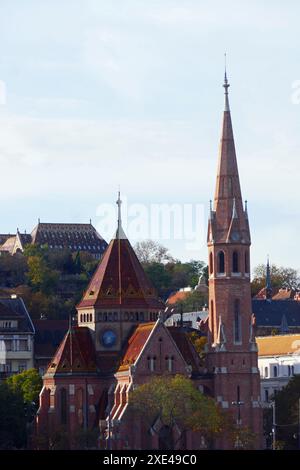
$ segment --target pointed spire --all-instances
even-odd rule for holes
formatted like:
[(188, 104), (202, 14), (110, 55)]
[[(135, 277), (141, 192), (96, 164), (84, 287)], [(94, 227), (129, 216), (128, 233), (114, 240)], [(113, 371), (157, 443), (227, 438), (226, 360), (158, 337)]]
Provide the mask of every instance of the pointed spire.
[(224, 82), (223, 86), (225, 90), (225, 107), (224, 111), (230, 111), (228, 95), (228, 89), (230, 85), (228, 82), (227, 76), (226, 63), (226, 53), (224, 54), (225, 58), (225, 69), (224, 78)]
[(267, 300), (271, 300), (272, 296), (272, 292), (271, 277), (269, 259), (269, 255), (267, 258), (266, 276), (266, 298)]
[(228, 90), (229, 84), (227, 78), (227, 72), (225, 67), (224, 89), (225, 87), (225, 110), (223, 114), (222, 130), (219, 151), (217, 178), (215, 192), (213, 210), (213, 217), (215, 225), (214, 230), (213, 237), (216, 242), (230, 242), (229, 230), (233, 222), (235, 223), (234, 231), (239, 234), (239, 239), (246, 243), (250, 243), (250, 232), (248, 223), (243, 204), (240, 184), (233, 132), (231, 117), (228, 101)]
[(120, 196), (120, 189), (118, 192), (118, 198), (116, 202), (116, 203), (118, 206), (118, 225), (115, 239), (125, 239), (127, 238), (124, 232), (122, 227), (121, 212), (121, 206), (122, 202)]

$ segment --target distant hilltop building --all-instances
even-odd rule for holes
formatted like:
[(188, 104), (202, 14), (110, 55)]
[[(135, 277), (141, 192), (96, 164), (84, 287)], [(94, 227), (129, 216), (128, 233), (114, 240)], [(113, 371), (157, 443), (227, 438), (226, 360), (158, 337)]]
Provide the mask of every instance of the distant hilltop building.
[(29, 244), (38, 245), (48, 245), (49, 249), (57, 250), (64, 249), (68, 249), (73, 252), (84, 251), (92, 254), (94, 258), (99, 259), (101, 258), (108, 244), (97, 231), (91, 223), (86, 224), (72, 223), (42, 223), (39, 221), (37, 225), (30, 234), (20, 233), (18, 229), (16, 235), (4, 234), (0, 234), (0, 253), (5, 252), (13, 255), (18, 252), (23, 252), (25, 245)]

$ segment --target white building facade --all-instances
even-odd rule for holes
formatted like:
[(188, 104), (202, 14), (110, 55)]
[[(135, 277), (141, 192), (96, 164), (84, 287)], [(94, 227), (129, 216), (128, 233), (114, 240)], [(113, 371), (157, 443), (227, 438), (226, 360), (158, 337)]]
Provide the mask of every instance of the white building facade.
[(258, 366), (260, 371), (261, 381), (261, 395), (262, 403), (266, 404), (271, 401), (273, 396), (284, 387), (288, 384), (289, 380), (296, 374), (300, 374), (300, 335), (297, 334), (286, 335), (257, 337), (258, 351)]
[(33, 367), (34, 367), (34, 327), (24, 303), (22, 299), (15, 296), (9, 298), (0, 298), (0, 378), (5, 378), (13, 374), (22, 372)]

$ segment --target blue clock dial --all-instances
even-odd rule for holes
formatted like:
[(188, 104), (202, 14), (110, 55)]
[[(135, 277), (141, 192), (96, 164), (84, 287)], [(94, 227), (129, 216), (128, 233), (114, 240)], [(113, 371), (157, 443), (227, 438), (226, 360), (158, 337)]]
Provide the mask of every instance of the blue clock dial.
[(100, 340), (103, 346), (109, 348), (115, 345), (117, 337), (116, 336), (115, 332), (111, 330), (107, 330), (102, 333), (101, 332)]

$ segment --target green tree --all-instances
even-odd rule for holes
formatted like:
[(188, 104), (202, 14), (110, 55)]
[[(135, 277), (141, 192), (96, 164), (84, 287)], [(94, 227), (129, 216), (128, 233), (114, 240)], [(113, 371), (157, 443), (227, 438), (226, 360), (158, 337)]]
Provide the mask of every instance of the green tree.
[[(273, 398), (275, 402), (276, 414), (276, 437), (279, 442), (281, 442), (285, 449), (298, 449), (299, 415), (300, 384), (300, 375), (295, 375), (281, 391), (277, 392)], [(272, 425), (272, 409), (267, 409), (265, 412), (265, 432), (266, 436), (270, 436)]]
[(4, 382), (0, 384), (0, 449), (5, 449), (24, 448), (26, 445), (26, 416), (24, 412), (24, 403), (22, 394), (18, 391), (12, 391), (8, 384)]
[(37, 370), (33, 368), (22, 372), (18, 374), (14, 374), (6, 380), (7, 384), (12, 391), (21, 394), (25, 403), (33, 403), (38, 404), (39, 400), (39, 394), (41, 390), (42, 386), (42, 379)]
[[(270, 266), (271, 282), (273, 289), (279, 288), (298, 289), (300, 286), (300, 280), (299, 276), (298, 271), (292, 268), (288, 267), (284, 267), (273, 264)], [(262, 264), (255, 267), (254, 272), (253, 278), (251, 283), (251, 287), (252, 295), (255, 295), (262, 289), (266, 286), (266, 265)]]
[[(192, 384), (191, 380), (181, 375), (171, 376), (159, 376), (153, 378), (147, 383), (140, 386), (129, 394), (129, 408), (134, 413), (140, 416), (149, 428), (156, 432), (155, 427), (152, 425), (159, 419), (162, 425), (172, 432), (177, 425), (183, 434), (187, 430), (197, 431), (208, 440), (220, 432), (222, 428), (223, 419), (215, 400), (203, 394)], [(175, 441), (174, 446), (175, 449), (177, 444)]]

